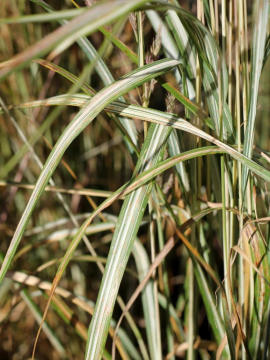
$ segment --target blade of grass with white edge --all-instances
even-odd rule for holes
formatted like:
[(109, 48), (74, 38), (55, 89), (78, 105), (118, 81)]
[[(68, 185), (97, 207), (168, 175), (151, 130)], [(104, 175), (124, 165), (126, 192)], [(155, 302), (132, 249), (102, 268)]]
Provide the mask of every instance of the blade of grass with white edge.
[[(138, 188), (147, 183), (151, 180), (156, 176), (170, 167), (175, 165), (178, 162), (183, 161), (194, 158), (198, 156), (201, 156), (219, 153), (220, 151), (221, 153), (225, 150), (220, 149), (217, 147), (207, 147), (202, 149), (194, 149), (185, 153), (164, 161), (155, 167), (145, 171), (135, 178), (135, 180), (124, 185), (114, 193), (99, 206), (93, 213), (81, 226), (77, 234), (70, 244), (68, 249), (59, 267), (56, 275), (51, 289), (50, 298), (52, 297), (53, 293), (56, 288), (59, 281), (74, 252), (80, 241), (87, 227), (99, 213), (109, 206), (117, 199), (121, 196), (126, 195)], [(267, 177), (268, 181), (270, 181), (270, 172), (268, 172), (268, 177), (266, 173), (263, 175)], [(45, 318), (49, 303), (48, 303), (46, 307), (44, 318)], [(228, 322), (226, 328), (228, 328)]]
[(98, 114), (111, 102), (131, 89), (141, 84), (170, 70), (179, 64), (177, 60), (164, 59), (143, 67), (130, 73), (102, 90), (90, 100), (86, 105), (77, 115), (67, 127), (56, 143), (47, 160), (41, 173), (27, 205), (21, 218), (13, 237), (3, 262), (0, 272), (0, 282), (1, 282), (14, 256), (28, 222), (33, 211), (48, 182), (61, 159), (65, 151), (71, 143)]
[[(163, 47), (165, 54), (170, 54), (170, 57), (177, 59), (181, 58), (181, 53), (179, 51), (173, 38), (165, 23), (156, 11), (152, 10), (147, 10), (146, 13), (156, 33), (156, 36), (161, 38), (162, 47)], [(169, 144), (169, 151), (171, 156), (176, 155), (180, 152), (179, 141), (175, 142), (176, 135), (174, 130), (170, 135)], [(176, 170), (186, 190), (190, 189), (189, 188), (188, 180), (186, 174), (185, 168), (185, 164), (181, 163), (177, 165)], [(188, 77), (187, 82), (188, 89), (189, 99), (195, 99), (195, 92), (192, 83)], [(182, 80), (179, 71), (175, 71), (175, 77), (177, 82), (182, 85)], [(167, 90), (163, 83), (163, 87)], [(181, 137), (181, 134), (178, 135)]]
[[(94, 64), (98, 74), (105, 85), (108, 85), (115, 81), (110, 71), (105, 63), (94, 47), (88, 39), (87, 37), (81, 36), (77, 41), (78, 44), (81, 48), (90, 62), (94, 62)], [(38, 1), (38, 4), (47, 11), (50, 12), (54, 12), (54, 9), (44, 1)], [(59, 23), (62, 24), (66, 24), (69, 22), (64, 20)]]
[[(105, 86), (109, 85), (115, 81), (113, 76), (105, 63), (102, 58), (91, 43), (87, 37), (82, 36), (76, 41), (88, 59), (93, 65), (95, 68), (97, 73), (103, 82)], [(135, 125), (131, 122), (130, 122), (123, 118), (119, 118), (121, 122), (126, 129), (134, 144), (137, 144), (137, 133)], [(51, 12), (53, 11), (53, 8), (51, 7), (43, 1), (40, 4), (46, 11)], [(59, 22), (62, 24), (65, 24), (69, 22), (64, 20)], [(120, 96), (119, 100), (125, 102), (124, 98)], [(131, 150), (132, 148), (129, 146)]]
[(133, 10), (147, 1), (148, 0), (136, 0), (132, 1), (126, 0), (115, 0), (113, 1), (107, 1), (94, 5), (87, 11), (71, 20), (70, 22), (62, 26), (51, 33), (38, 42), (19, 54), (8, 60), (0, 63), (0, 81), (2, 80), (12, 72), (17, 69), (25, 67), (33, 59), (39, 56), (45, 55), (47, 53), (56, 46), (66, 40), (65, 49), (81, 37), (89, 34), (96, 30), (101, 26), (106, 24)]
[(189, 37), (186, 31), (177, 14), (174, 10), (168, 10), (166, 14), (166, 19), (171, 31), (173, 34), (178, 48), (184, 60), (188, 76), (190, 79), (194, 79), (196, 75), (196, 55), (191, 45)]
[[(152, 10), (148, 10), (147, 9), (146, 14), (154, 29), (156, 33), (156, 34), (160, 34), (162, 46), (163, 46), (165, 54), (168, 56), (176, 59), (180, 59), (181, 57), (177, 47), (166, 25), (162, 20), (158, 13), (156, 11)], [(194, 88), (192, 84), (188, 78), (187, 80), (188, 90), (190, 99), (194, 99), (195, 97), (195, 93)], [(180, 84), (181, 84), (181, 79), (179, 71), (178, 70), (175, 74), (176, 81)]]
[[(139, 188), (126, 197), (122, 206), (113, 237), (104, 274), (102, 280), (94, 313), (90, 326), (88, 335), (88, 339), (85, 356), (86, 360), (100, 359), (107, 339), (108, 329), (118, 291), (129, 256), (148, 201), (152, 184), (151, 183)], [(160, 153), (169, 135), (170, 130), (163, 127), (152, 124), (149, 129), (139, 158), (134, 173), (135, 175), (156, 165), (158, 161)]]
[[(146, 331), (149, 350), (151, 359), (162, 359), (161, 341), (160, 334), (160, 329), (157, 321), (156, 306), (153, 305), (155, 304), (154, 297), (154, 289), (153, 282), (150, 280), (147, 284), (142, 292), (142, 300), (144, 316), (146, 327)], [(135, 261), (138, 275), (140, 283), (143, 280), (149, 269), (150, 265), (148, 257), (146, 252), (139, 240), (136, 240), (132, 251)]]
[[(173, 114), (168, 113), (149, 108), (146, 108), (135, 105), (127, 105), (118, 101), (115, 101), (105, 107), (105, 111), (111, 111), (126, 117), (173, 127), (174, 128), (192, 134), (208, 141), (219, 147), (226, 153), (236, 160), (241, 162), (244, 165), (248, 167), (248, 169), (268, 182), (270, 182), (270, 172), (261, 165), (250, 159), (238, 151), (233, 147), (221, 141), (183, 119)], [(58, 103), (62, 101), (68, 104), (68, 100), (65, 98), (65, 94), (60, 96), (51, 98), (51, 100), (47, 99), (45, 102), (39, 101), (27, 103), (26, 107), (45, 105)], [(83, 106), (87, 103), (88, 95), (78, 94), (72, 96), (71, 105)]]
[(36, 23), (56, 21), (72, 18), (81, 14), (87, 11), (88, 7), (82, 7), (84, 8), (77, 9), (73, 9), (57, 11), (54, 11), (49, 14), (43, 13), (31, 15), (18, 16), (9, 18), (0, 18), (0, 25), (5, 24), (17, 24)]
[[(182, 153), (181, 147), (180, 144), (180, 140), (177, 133), (175, 129), (174, 128), (170, 135), (168, 142), (168, 146), (169, 154), (172, 156)], [(183, 186), (184, 191), (187, 193), (190, 191), (190, 185), (188, 175), (186, 169), (186, 168), (182, 162), (176, 164), (176, 171), (179, 177), (180, 182)]]
[[(244, 145), (243, 152), (247, 157), (251, 157), (252, 153), (252, 149), (254, 140), (255, 126), (257, 100), (258, 96), (259, 84), (262, 68), (264, 58), (265, 44), (267, 33), (267, 29), (269, 14), (269, 0), (258, 0), (255, 5), (256, 21), (254, 21), (254, 25), (252, 45), (251, 77), (251, 81), (249, 108), (248, 114), (247, 127), (245, 133)], [(242, 184), (243, 198), (245, 192), (247, 181), (248, 173), (248, 169), (245, 167), (243, 167), (242, 174)]]
[(220, 118), (218, 102), (217, 79), (219, 68), (221, 66), (221, 72), (223, 103), (224, 138), (226, 139), (232, 137), (234, 133), (233, 131), (232, 118), (228, 106), (225, 101), (227, 92), (227, 85), (226, 85), (228, 77), (225, 63), (217, 46), (214, 39), (208, 30), (202, 24), (198, 19), (194, 17), (188, 12), (178, 6), (173, 6), (168, 4), (168, 11), (166, 17), (176, 40), (176, 42), (180, 52), (181, 52), (187, 41), (186, 37), (188, 36), (188, 41), (195, 47), (202, 62), (203, 69), (202, 78), (208, 106), (211, 117), (215, 124), (215, 129), (218, 136), (220, 135)]

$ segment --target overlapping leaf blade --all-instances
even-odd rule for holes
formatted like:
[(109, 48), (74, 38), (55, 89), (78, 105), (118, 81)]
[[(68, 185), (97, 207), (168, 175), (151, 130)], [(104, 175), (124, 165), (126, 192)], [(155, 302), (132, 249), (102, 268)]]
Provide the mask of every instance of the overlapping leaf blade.
[(83, 130), (104, 108), (108, 104), (115, 99), (131, 89), (152, 78), (162, 74), (178, 64), (178, 61), (165, 59), (144, 67), (130, 74), (101, 91), (89, 101), (85, 108), (82, 109), (69, 125), (57, 142), (46, 162), (38, 180), (16, 230), (7, 252), (0, 271), (0, 281), (2, 280), (13, 258), (22, 236), (25, 228), (36, 205), (54, 171), (61, 159), (65, 151), (70, 144)]

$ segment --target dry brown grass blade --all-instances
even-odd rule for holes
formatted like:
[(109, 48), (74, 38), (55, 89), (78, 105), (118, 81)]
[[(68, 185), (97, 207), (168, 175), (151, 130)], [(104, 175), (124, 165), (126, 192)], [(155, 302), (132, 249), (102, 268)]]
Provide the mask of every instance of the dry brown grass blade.
[[(227, 335), (225, 335), (222, 340), (217, 349), (216, 356), (216, 360), (220, 360), (224, 349), (227, 343)], [(233, 318), (232, 323), (232, 327), (234, 330), (236, 323), (236, 322), (235, 318)]]
[[(49, 282), (41, 280), (40, 278), (32, 275), (28, 275), (22, 272), (16, 271), (17, 272), (7, 271), (7, 277), (19, 283), (29, 286), (38, 288), (47, 292), (48, 292), (51, 297), (50, 301), (46, 304), (50, 304), (55, 293), (56, 294), (69, 301), (91, 315), (93, 315), (94, 309), (89, 303), (78, 297), (69, 291), (58, 286), (52, 291), (53, 284)], [(117, 348), (123, 359), (127, 359), (128, 358), (124, 349), (117, 336), (116, 340), (116, 344)], [(109, 333), (113, 339), (115, 330), (110, 326)], [(83, 330), (83, 324), (79, 325), (79, 330)], [(47, 314), (48, 309), (43, 312)], [(87, 331), (86, 336), (87, 338)]]
[[(42, 280), (38, 277), (32, 275), (28, 275), (22, 272), (16, 271), (17, 272), (8, 271), (7, 273), (7, 277), (19, 283), (29, 286), (33, 287), (37, 287), (42, 290), (46, 291), (50, 291), (52, 287), (52, 283), (45, 281)], [(69, 291), (58, 286), (57, 286), (54, 293), (68, 300), (82, 309), (92, 315), (94, 309), (89, 304), (73, 294)]]
[[(54, 186), (46, 186), (44, 191), (51, 192), (57, 192), (61, 193), (74, 195), (91, 196), (105, 198), (109, 197), (112, 193), (112, 192), (93, 189), (82, 188), (80, 189), (74, 189), (62, 188)], [(3, 181), (0, 181), (0, 187), (14, 186), (19, 188), (29, 190), (33, 190), (35, 186), (36, 185), (21, 183), (11, 181), (7, 182)], [(119, 199), (123, 199), (123, 197), (119, 197)]]
[(243, 257), (245, 260), (253, 269), (267, 284), (269, 286), (270, 286), (270, 282), (257, 267), (248, 256), (240, 247), (236, 245), (231, 249)]
[[(120, 318), (115, 329), (115, 336), (125, 315), (130, 309), (139, 295), (142, 291), (156, 269), (161, 263), (168, 254), (173, 248), (176, 242), (172, 236), (167, 242), (161, 252), (156, 256), (155, 261), (151, 265), (147, 273), (144, 278), (138, 286), (131, 297), (122, 313)], [(194, 218), (190, 218), (184, 223), (180, 226), (180, 230), (175, 227), (175, 232), (180, 240), (181, 240), (192, 254), (200, 263), (215, 282), (219, 288), (223, 289), (222, 285), (217, 278), (215, 274), (213, 269), (202, 259), (196, 248), (195, 249), (183, 234), (184, 231), (191, 227), (196, 220), (196, 215)], [(115, 346), (114, 348), (115, 338), (113, 344), (112, 359), (114, 360), (115, 356)], [(226, 345), (226, 341), (224, 345)]]
[(232, 283), (231, 274), (231, 264), (232, 264), (231, 260), (232, 252), (232, 248), (228, 260), (229, 261), (227, 269), (228, 269), (228, 273), (224, 275), (228, 277), (228, 282), (231, 299), (230, 298), (231, 302), (235, 319), (236, 319), (237, 329), (237, 336), (236, 351), (236, 355), (242, 342), (243, 344), (246, 352), (247, 358), (251, 360), (252, 358), (251, 356), (248, 348), (246, 335), (245, 335), (237, 307), (234, 299)]
[(58, 296), (54, 296), (53, 301), (53, 302), (61, 311), (67, 319), (73, 326), (75, 329), (86, 342), (87, 338), (87, 329), (83, 323), (78, 319), (74, 312), (67, 308), (67, 306), (64, 302), (64, 301), (59, 298)]

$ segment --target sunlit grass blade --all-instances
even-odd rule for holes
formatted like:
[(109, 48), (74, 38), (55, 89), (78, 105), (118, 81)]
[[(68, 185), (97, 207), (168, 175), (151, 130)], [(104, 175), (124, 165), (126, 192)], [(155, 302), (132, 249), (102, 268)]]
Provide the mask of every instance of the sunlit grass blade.
[[(264, 58), (265, 44), (267, 31), (267, 27), (269, 16), (269, 0), (260, 0), (255, 4), (256, 18), (256, 22), (254, 22), (254, 26), (252, 44), (251, 78), (251, 85), (250, 94), (247, 126), (245, 132), (244, 145), (243, 152), (247, 157), (251, 157), (254, 138), (255, 128), (256, 111), (258, 94), (259, 84), (262, 68)], [(245, 192), (246, 185), (248, 173), (248, 169), (245, 167), (243, 167), (242, 176), (242, 191)]]
[(178, 64), (178, 62), (174, 60), (169, 60), (165, 59), (149, 65), (147, 65), (139, 70), (132, 73), (104, 89), (89, 101), (85, 108), (83, 108), (73, 120), (62, 135), (57, 142), (48, 159), (38, 180), (35, 188), (27, 205), (11, 242), (0, 271), (0, 280), (2, 280), (10, 264), (18, 246), (26, 226), (39, 198), (43, 192), (56, 167), (60, 161), (65, 151), (71, 143), (78, 135), (104, 108), (108, 104), (115, 99), (131, 89), (154, 77), (158, 76), (167, 71)]
[(187, 33), (177, 14), (174, 10), (168, 10), (166, 17), (169, 26), (173, 34), (178, 48), (180, 52), (182, 57), (184, 58), (186, 70), (189, 78), (191, 79), (195, 78), (196, 72), (196, 60), (194, 50), (191, 43)]
[[(114, 78), (105, 62), (92, 44), (87, 37), (82, 36), (76, 41), (81, 48), (97, 72), (104, 84), (104, 85), (108, 85), (114, 82)], [(137, 142), (137, 133), (134, 124), (122, 118), (120, 120), (126, 129), (134, 144), (138, 143)], [(54, 10), (48, 5), (43, 0), (40, 4), (46, 11), (51, 12)], [(62, 21), (61, 24), (66, 24), (68, 21)], [(125, 102), (124, 98), (120, 97), (121, 101)], [(103, 26), (98, 29), (104, 29), (105, 33), (106, 31)], [(125, 50), (128, 52), (128, 49)]]
[[(142, 187), (130, 194), (125, 200), (122, 206), (112, 241), (105, 270), (99, 292), (94, 314), (89, 329), (85, 359), (99, 359), (103, 351), (106, 342), (109, 322), (112, 315), (113, 308), (128, 258), (132, 249), (136, 234), (147, 204), (149, 193), (151, 188), (151, 184)], [(161, 126), (152, 125), (149, 129), (135, 170), (135, 174), (152, 166), (158, 161), (160, 152), (169, 134), (170, 129), (165, 129)]]
[[(145, 320), (148, 343), (151, 359), (162, 359), (161, 341), (160, 334), (159, 321), (157, 321), (157, 310), (155, 305), (154, 294), (154, 288), (153, 283), (150, 279), (142, 293), (142, 300), (144, 315)], [(146, 252), (143, 246), (139, 241), (135, 241), (132, 253), (135, 259), (136, 264), (138, 272), (139, 281), (141, 282), (144, 278), (148, 271), (150, 266), (148, 257)]]
[[(217, 83), (218, 72), (221, 71), (223, 102), (223, 111), (224, 133), (225, 138), (229, 138), (234, 136), (232, 118), (227, 103), (225, 102), (227, 91), (227, 72), (224, 60), (210, 32), (193, 16), (182, 8), (167, 4), (168, 9), (167, 18), (177, 43), (180, 52), (183, 52), (183, 47), (188, 43), (186, 38), (188, 34), (189, 43), (196, 48), (197, 53), (202, 63), (202, 79), (207, 102), (211, 117), (215, 124), (216, 133), (219, 137), (221, 129), (218, 101), (218, 81)], [(182, 30), (184, 25), (185, 31)]]
[[(128, 107), (124, 104), (120, 102), (113, 102), (105, 108), (107, 111), (111, 111), (126, 117), (135, 118), (142, 120), (172, 127), (194, 135), (206, 140), (216, 145), (233, 158), (240, 162), (253, 172), (267, 181), (270, 182), (270, 172), (264, 167), (239, 152), (233, 147), (221, 141), (209, 134), (193, 125), (187, 121), (172, 114), (148, 108), (144, 108), (136, 105), (129, 105)], [(86, 99), (84, 95), (76, 96), (75, 104), (85, 104)], [(52, 99), (52, 102), (67, 101), (65, 97)], [(34, 103), (26, 105), (32, 106)], [(38, 102), (37, 102), (37, 104), (43, 104)]]
[(43, 22), (58, 21), (64, 19), (69, 19), (80, 15), (86, 11), (87, 9), (85, 6), (84, 8), (67, 10), (57, 11), (53, 12), (49, 14), (43, 13), (39, 14), (29, 15), (20, 16), (9, 18), (0, 18), (0, 25), (5, 24), (18, 24), (33, 23), (37, 22), (39, 23)]
[(116, 37), (111, 33), (104, 28), (100, 28), (100, 30), (106, 38), (112, 42), (118, 49), (128, 56), (128, 57), (134, 64), (138, 65), (138, 59), (137, 55), (122, 42)]
[(110, 22), (122, 15), (123, 15), (146, 2), (146, 0), (136, 0), (132, 2), (125, 0), (114, 0), (116, 1), (97, 4), (81, 15), (77, 17), (48, 35), (38, 42), (27, 49), (23, 52), (6, 61), (0, 63), (0, 80), (4, 78), (16, 69), (23, 68), (34, 58), (44, 55), (56, 46), (66, 40), (65, 47), (62, 51), (73, 43), (82, 36), (89, 34), (97, 29), (101, 26)]
[[(178, 135), (175, 129), (174, 128), (170, 135), (168, 142), (168, 146), (169, 152), (171, 156), (176, 156), (174, 155), (179, 154), (182, 152), (180, 146), (180, 142), (178, 136)], [(181, 163), (175, 165), (176, 170), (179, 176), (181, 182), (186, 193), (190, 192), (190, 187), (189, 178), (186, 169), (185, 165), (181, 162)]]

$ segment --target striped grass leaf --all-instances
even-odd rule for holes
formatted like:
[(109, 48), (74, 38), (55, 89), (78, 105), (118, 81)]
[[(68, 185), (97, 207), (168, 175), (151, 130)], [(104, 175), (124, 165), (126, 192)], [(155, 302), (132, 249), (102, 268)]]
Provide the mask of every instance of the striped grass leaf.
[[(194, 46), (201, 62), (202, 74), (202, 79), (208, 107), (211, 117), (214, 122), (217, 136), (219, 136), (221, 129), (219, 107), (218, 84), (218, 72), (221, 71), (222, 88), (223, 102), (222, 107), (223, 111), (224, 133), (225, 139), (227, 139), (234, 136), (232, 118), (226, 101), (228, 77), (226, 67), (220, 51), (218, 48), (214, 39), (206, 27), (203, 26), (198, 19), (194, 17), (188, 12), (178, 6), (168, 5), (167, 18), (177, 43), (180, 52), (183, 51), (184, 46), (187, 46), (187, 34), (190, 47)], [(183, 30), (183, 25), (186, 31)]]
[(15, 232), (6, 255), (0, 271), (0, 281), (2, 280), (13, 258), (22, 236), (25, 228), (36, 205), (48, 182), (66, 150), (70, 144), (97, 115), (112, 101), (126, 92), (135, 87), (152, 78), (156, 77), (169, 70), (178, 64), (178, 61), (165, 59), (146, 66), (127, 75), (120, 80), (105, 88), (92, 98), (82, 110), (78, 114), (69, 125), (58, 140), (46, 162), (23, 214)]
[[(178, 156), (175, 154), (181, 154), (182, 152), (180, 144), (180, 139), (179, 141), (178, 135), (175, 129), (174, 128), (170, 135), (168, 142), (168, 148), (170, 156)], [(179, 177), (180, 182), (183, 186), (184, 192), (187, 193), (190, 191), (190, 185), (188, 175), (186, 169), (186, 168), (183, 163), (184, 162), (181, 162), (175, 165), (176, 171)]]
[(20, 16), (9, 18), (0, 18), (0, 25), (5, 24), (16, 24), (37, 23), (46, 22), (57, 21), (65, 19), (69, 19), (80, 15), (84, 13), (87, 9), (85, 6), (84, 8), (76, 9), (63, 10), (59, 11), (54, 11), (49, 14), (43, 13), (39, 14), (29, 15)]
[[(104, 292), (99, 292), (99, 301), (96, 323), (91, 325), (91, 330), (89, 334), (87, 356), (91, 358), (91, 356), (98, 356), (101, 354), (107, 335), (108, 318), (110, 318), (116, 295), (121, 279), (117, 278), (116, 273), (120, 278), (123, 274), (124, 268), (127, 258), (123, 258), (126, 253), (130, 254), (132, 242), (127, 243), (131, 236), (135, 237), (137, 229), (134, 229), (135, 222), (131, 221), (131, 229), (126, 229), (128, 218), (123, 223), (121, 220), (120, 224), (118, 219), (118, 232), (116, 227), (114, 238), (117, 236), (118, 243), (111, 248), (109, 258), (107, 261), (107, 271), (101, 287)], [(92, 216), (83, 223), (77, 235), (73, 240), (69, 247), (59, 268), (52, 289), (55, 288), (62, 275), (65, 268), (70, 260), (72, 255), (80, 241), (87, 227), (98, 213), (108, 206), (123, 193), (132, 191), (131, 196), (127, 197), (125, 201), (130, 200), (128, 210), (124, 207), (124, 212), (122, 206), (122, 218), (127, 212), (127, 216), (132, 213), (132, 220), (136, 219), (135, 218), (131, 208), (135, 206), (135, 213), (139, 211), (140, 221), (142, 216), (142, 206), (146, 207), (146, 203), (142, 204), (143, 201), (147, 202), (144, 195), (142, 202), (135, 201), (133, 197), (140, 189), (145, 191), (145, 187), (140, 187), (151, 179), (159, 172), (155, 173), (152, 168), (145, 172), (148, 176), (147, 178), (143, 173), (137, 177), (137, 181), (133, 181), (132, 185), (128, 187), (122, 187), (111, 197), (105, 200), (92, 215)], [(179, 155), (177, 161), (196, 157), (197, 148), (189, 152), (189, 156), (185, 158), (185, 154)], [(233, 336), (231, 333), (228, 320), (225, 327), (230, 341), (230, 348), (233, 349)], [(204, 260), (198, 257), (207, 270), (209, 270), (207, 265)], [(96, 326), (99, 326), (99, 331), (102, 329), (103, 338), (100, 338), (100, 332), (97, 332)], [(206, 149), (207, 154), (212, 151), (216, 152), (218, 149)], [(119, 262), (116, 261), (115, 254), (120, 256)], [(111, 309), (110, 312), (104, 312), (104, 305), (107, 309)], [(167, 160), (163, 162), (166, 168), (168, 164)], [(151, 139), (153, 137), (152, 130), (150, 134)], [(199, 157), (204, 152), (201, 149)], [(139, 189), (134, 191), (139, 185)], [(123, 232), (128, 235), (123, 236)], [(227, 315), (226, 320), (230, 319)], [(137, 226), (141, 223), (139, 220)], [(139, 163), (138, 168), (142, 165)], [(107, 279), (111, 280), (107, 283)], [(163, 133), (164, 136), (164, 128)]]
[[(146, 10), (146, 14), (154, 29), (156, 33), (161, 39), (161, 43), (165, 53), (169, 56), (176, 59), (181, 59), (181, 54), (178, 49), (176, 44), (169, 30), (159, 14), (154, 10)], [(195, 98), (195, 93), (193, 85), (187, 77), (187, 82), (189, 98), (192, 100)], [(177, 83), (183, 85), (180, 73), (179, 71), (175, 71), (175, 78)]]
[[(7, 277), (18, 283), (31, 287), (37, 287), (42, 290), (46, 291), (50, 291), (52, 285), (50, 282), (44, 281), (38, 277), (23, 273), (23, 272), (15, 271), (17, 272), (8, 272)], [(86, 298), (85, 300), (82, 296), (78, 297), (67, 290), (57, 286), (55, 293), (62, 298), (70, 302), (89, 314), (93, 314), (94, 304)], [(72, 322), (71, 310), (68, 308), (66, 304), (60, 305), (64, 303), (58, 298), (54, 297), (52, 301), (54, 309), (65, 322)], [(40, 311), (37, 307), (28, 291), (26, 289), (21, 292), (22, 297), (30, 308), (36, 319), (39, 324), (42, 322), (42, 315)], [(86, 341), (87, 339), (87, 330), (81, 322), (77, 321), (75, 325), (75, 328), (79, 335)], [(56, 348), (58, 348), (58, 340), (53, 332), (51, 337), (52, 329), (45, 323), (43, 329), (51, 341), (56, 343)], [(123, 343), (127, 342), (127, 338), (121, 327), (119, 330), (119, 337), (124, 340)], [(110, 333), (113, 334), (113, 330), (116, 321), (112, 320)], [(104, 358), (109, 360), (111, 357), (108, 352), (104, 352)], [(60, 343), (59, 349), (61, 350), (62, 345)], [(117, 340), (117, 346), (121, 345)], [(65, 354), (65, 349), (63, 349), (63, 354)], [(134, 353), (136, 356), (136, 351)], [(44, 296), (46, 296), (44, 292)]]
[[(105, 86), (111, 84), (114, 80), (113, 76), (108, 68), (102, 58), (91, 43), (85, 36), (81, 36), (77, 41), (78, 45), (79, 45), (91, 63), (91, 67), (96, 69)], [(127, 131), (128, 134), (134, 144), (137, 144), (137, 134), (136, 129), (134, 124), (124, 118), (120, 118), (121, 123)], [(44, 1), (38, 3), (44, 8), (44, 9), (50, 13), (54, 12), (52, 7)], [(132, 153), (134, 150), (127, 139), (127, 143), (129, 148)], [(63, 20), (64, 21), (60, 21), (60, 24), (67, 24), (67, 21)], [(121, 101), (125, 102), (124, 98), (120, 97)], [(102, 26), (100, 29), (104, 29), (106, 31)], [(126, 141), (126, 137), (125, 138)]]
[(174, 10), (167, 10), (166, 16), (167, 22), (174, 37), (178, 48), (184, 60), (185, 67), (189, 78), (191, 79), (195, 78), (196, 74), (196, 59), (194, 50), (191, 43), (190, 43), (188, 35), (186, 31), (177, 14)]
[[(105, 107), (106, 110), (134, 119), (134, 118), (167, 126), (170, 126), (174, 128), (194, 135), (206, 140), (222, 149), (226, 153), (236, 160), (239, 161), (251, 171), (268, 182), (270, 181), (270, 172), (263, 166), (250, 159), (238, 151), (233, 147), (223, 142), (181, 118), (177, 117), (176, 115), (148, 108), (144, 108), (136, 105), (127, 105), (117, 101), (115, 101)], [(63, 101), (69, 103), (64, 94), (63, 96), (55, 97), (50, 100), (40, 101), (28, 103), (24, 106), (26, 107), (46, 105), (46, 103), (57, 104)], [(79, 94), (80, 95), (73, 95), (70, 103), (85, 106), (88, 96)]]
[(131, 2), (127, 0), (115, 0), (113, 1), (98, 3), (82, 14), (76, 17), (53, 32), (46, 36), (41, 40), (27, 49), (23, 52), (6, 61), (0, 63), (0, 81), (4, 79), (9, 74), (15, 70), (25, 67), (34, 58), (44, 55), (61, 43), (65, 42), (65, 48), (62, 47), (62, 51), (72, 44), (78, 39), (84, 35), (88, 35), (96, 30), (101, 26), (106, 24), (125, 14), (146, 2), (148, 0), (135, 0)]
[[(85, 50), (89, 59), (92, 63), (96, 64), (97, 70), (99, 74), (105, 85), (110, 85), (114, 80), (109, 70), (105, 64), (102, 59), (88, 40), (87, 38), (80, 38), (77, 44), (81, 44), (81, 41), (87, 47)], [(132, 153), (135, 149), (136, 154), (137, 153), (136, 148), (134, 149), (134, 144), (137, 144), (137, 132), (134, 124), (126, 119), (120, 118), (121, 123), (126, 131), (126, 133), (122, 131), (124, 138), (127, 142), (128, 146)], [(77, 76), (74, 75), (65, 69), (53, 63), (46, 60), (38, 59), (37, 58), (36, 62), (50, 70), (54, 71), (67, 79), (74, 84), (78, 84), (79, 80)], [(83, 82), (80, 87), (85, 93), (93, 96), (96, 92), (87, 82)], [(123, 102), (125, 102), (125, 100), (122, 96), (118, 98)]]
[[(96, 50), (95, 48), (86, 36), (81, 36), (77, 41), (78, 45), (79, 45), (89, 61), (93, 63), (95, 68), (96, 69), (98, 74), (103, 82), (104, 85), (108, 85), (112, 83), (114, 80), (113, 76), (105, 63), (102, 58)], [(44, 1), (42, 1), (39, 5), (43, 7), (46, 11), (50, 12), (54, 12), (54, 9)], [(65, 21), (61, 21), (60, 24), (66, 24), (69, 22)]]
[[(142, 292), (142, 300), (147, 337), (150, 356), (151, 359), (162, 359), (161, 341), (160, 334), (160, 325), (158, 319), (157, 313), (157, 309), (155, 305), (154, 294), (154, 286), (152, 281), (150, 280), (147, 284)], [(132, 252), (137, 267), (138, 277), (140, 282), (143, 280), (149, 269), (150, 263), (146, 251), (140, 242), (138, 240), (134, 242), (134, 246)]]
[[(247, 125), (245, 133), (243, 153), (248, 157), (251, 157), (253, 144), (254, 140), (257, 101), (258, 96), (259, 84), (265, 52), (265, 45), (267, 33), (267, 29), (269, 16), (269, 0), (259, 0), (255, 6), (256, 21), (254, 21), (253, 37), (252, 42), (252, 53), (251, 68), (250, 95), (249, 104)], [(248, 174), (248, 169), (244, 166), (242, 173), (242, 190), (244, 194), (245, 192)]]
[[(109, 69), (103, 60), (100, 54), (96, 50), (92, 44), (87, 37), (82, 36), (76, 41), (92, 65), (91, 66), (92, 69), (96, 69), (97, 73), (100, 77), (104, 84), (104, 85), (108, 85), (114, 82), (114, 78)], [(120, 120), (134, 144), (137, 144), (137, 133), (134, 124), (130, 122), (123, 118), (120, 118)], [(53, 8), (43, 1), (40, 5), (45, 9), (45, 10), (49, 12), (53, 12)], [(128, 142), (129, 149), (133, 152), (132, 146)], [(67, 24), (67, 21), (64, 20), (59, 23), (62, 24)], [(99, 30), (103, 29), (106, 33), (106, 29), (102, 26), (103, 27), (99, 27)], [(125, 102), (124, 98), (120, 97), (121, 101)]]
[[(151, 188), (151, 183), (137, 189), (125, 198), (116, 226), (111, 245), (105, 270), (100, 287), (93, 317), (91, 321), (88, 335), (88, 339), (85, 356), (85, 359), (99, 359), (103, 352), (107, 337), (108, 329), (118, 291), (127, 262), (139, 227), (147, 204)], [(166, 129), (162, 126), (157, 126), (153, 124), (150, 127), (134, 172), (135, 175), (149, 168), (158, 162), (160, 152), (166, 141), (171, 129)]]

